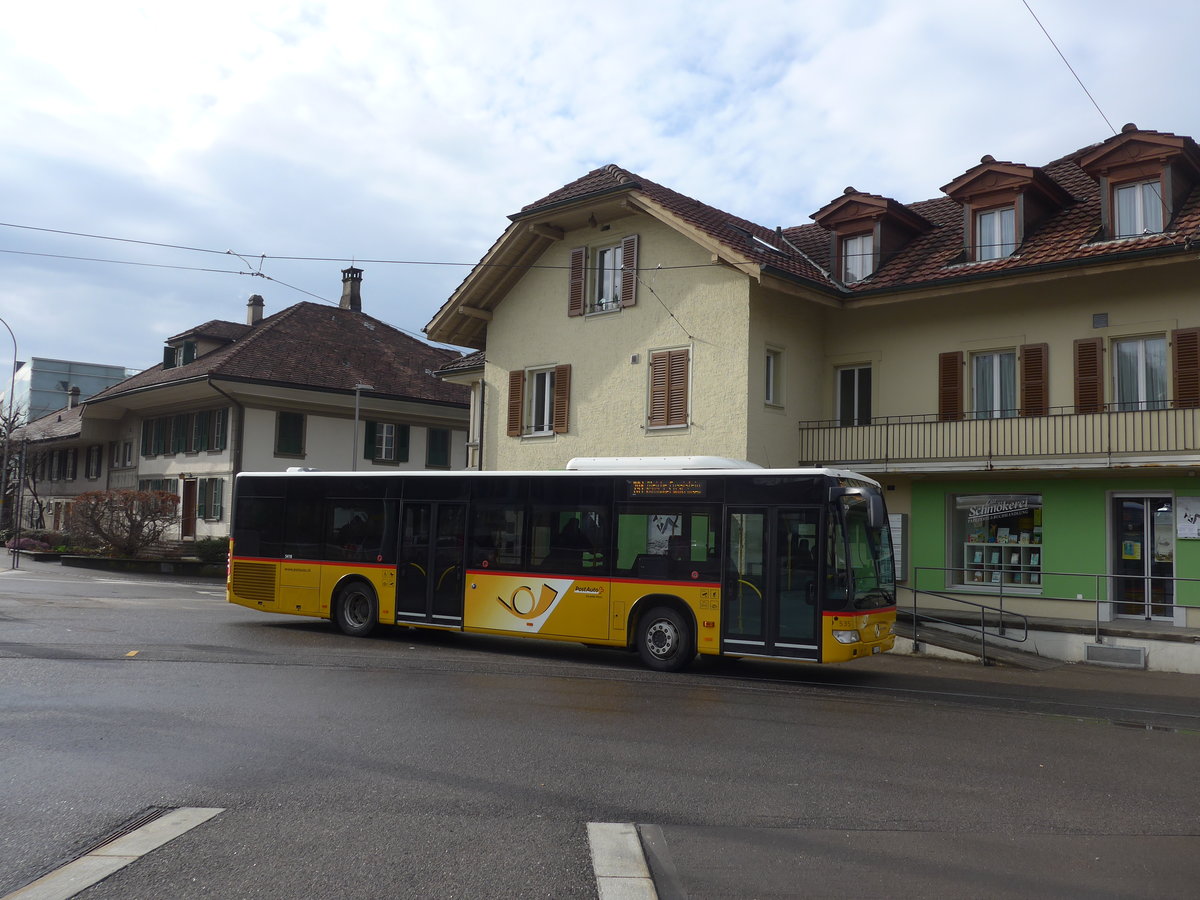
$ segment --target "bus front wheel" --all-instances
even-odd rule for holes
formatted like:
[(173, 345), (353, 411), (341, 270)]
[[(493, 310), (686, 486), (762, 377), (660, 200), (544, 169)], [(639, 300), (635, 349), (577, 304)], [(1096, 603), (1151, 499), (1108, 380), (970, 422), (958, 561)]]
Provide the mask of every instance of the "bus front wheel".
[(694, 635), (689, 624), (681, 613), (669, 607), (655, 607), (640, 619), (638, 633), (638, 653), (644, 664), (657, 671), (678, 671), (689, 665), (695, 655)]
[(378, 602), (374, 591), (370, 586), (360, 582), (356, 582), (342, 588), (339, 592), (335, 610), (335, 621), (342, 632), (349, 636), (362, 637), (371, 633), (378, 621)]

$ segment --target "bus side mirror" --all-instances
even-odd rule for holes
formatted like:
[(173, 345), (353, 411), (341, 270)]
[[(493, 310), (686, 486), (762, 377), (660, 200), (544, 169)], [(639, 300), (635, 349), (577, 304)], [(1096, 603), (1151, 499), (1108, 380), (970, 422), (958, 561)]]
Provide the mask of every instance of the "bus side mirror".
[(878, 529), (887, 524), (887, 516), (885, 504), (882, 496), (878, 494), (870, 494), (869, 499), (868, 521), (871, 529)]

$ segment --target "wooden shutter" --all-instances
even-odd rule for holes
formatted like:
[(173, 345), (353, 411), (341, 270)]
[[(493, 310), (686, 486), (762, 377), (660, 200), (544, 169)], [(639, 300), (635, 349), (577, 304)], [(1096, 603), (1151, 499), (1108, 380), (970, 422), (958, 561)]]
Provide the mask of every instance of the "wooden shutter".
[(963, 384), (964, 354), (962, 350), (938, 354), (938, 417), (940, 421), (954, 421), (963, 419)]
[(685, 348), (675, 350), (652, 353), (650, 363), (650, 403), (648, 423), (651, 427), (671, 425), (686, 425), (688, 421), (688, 388), (689, 350)]
[(364, 435), (363, 458), (370, 461), (375, 460), (377, 432), (377, 426), (375, 421), (367, 420), (364, 424)]
[(1177, 329), (1172, 332), (1172, 357), (1174, 406), (1180, 408), (1200, 406), (1200, 328)]
[(1021, 383), (1020, 416), (1044, 416), (1048, 414), (1048, 343), (1022, 345), (1020, 349)]
[(1075, 387), (1074, 392), (1075, 408), (1076, 414), (1101, 413), (1104, 408), (1103, 355), (1104, 347), (1103, 338), (1077, 339), (1074, 343)]
[(621, 307), (629, 307), (635, 305), (636, 301), (638, 272), (638, 235), (629, 235), (622, 240)]
[(523, 404), (523, 391), (525, 374), (523, 370), (509, 371), (507, 414), (507, 435), (511, 437), (520, 437), (522, 432)]
[(210, 485), (210, 480), (206, 478), (202, 478), (198, 480), (196, 517), (203, 520), (209, 517), (208, 508), (208, 501), (211, 490)]
[(580, 316), (584, 314), (584, 303), (586, 278), (587, 247), (579, 247), (571, 250), (568, 289), (568, 316)]
[(569, 422), (569, 405), (571, 364), (557, 365), (554, 370), (554, 398), (553, 421), (553, 433), (558, 434), (567, 433)]

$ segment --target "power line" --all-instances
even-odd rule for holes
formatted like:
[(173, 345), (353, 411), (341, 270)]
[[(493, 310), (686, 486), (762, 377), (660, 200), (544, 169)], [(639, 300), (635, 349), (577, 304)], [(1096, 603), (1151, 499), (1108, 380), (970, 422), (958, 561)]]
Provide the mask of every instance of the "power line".
[(1105, 122), (1114, 135), (1118, 133), (1093, 96), (1081, 79), (1056, 43), (1030, 6), (1028, 0), (1022, 0), (1023, 4), (1058, 54)]

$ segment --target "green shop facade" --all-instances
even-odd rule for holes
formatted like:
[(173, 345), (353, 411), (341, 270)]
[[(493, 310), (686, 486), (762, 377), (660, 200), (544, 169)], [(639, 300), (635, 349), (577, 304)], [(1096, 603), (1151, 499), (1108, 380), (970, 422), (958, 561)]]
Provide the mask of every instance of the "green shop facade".
[(1068, 475), (990, 473), (987, 477), (924, 477), (910, 481), (911, 515), (905, 524), (911, 565), (905, 579), (919, 594), (920, 605), (937, 605), (937, 594), (948, 594), (993, 607), (1001, 600), (1005, 609), (1034, 616), (1088, 620), (1141, 620), (1169, 627), (1200, 627), (1200, 479), (1186, 472), (1176, 475), (1123, 477), (1119, 470), (1107, 469), (1093, 476), (1074, 472)]

